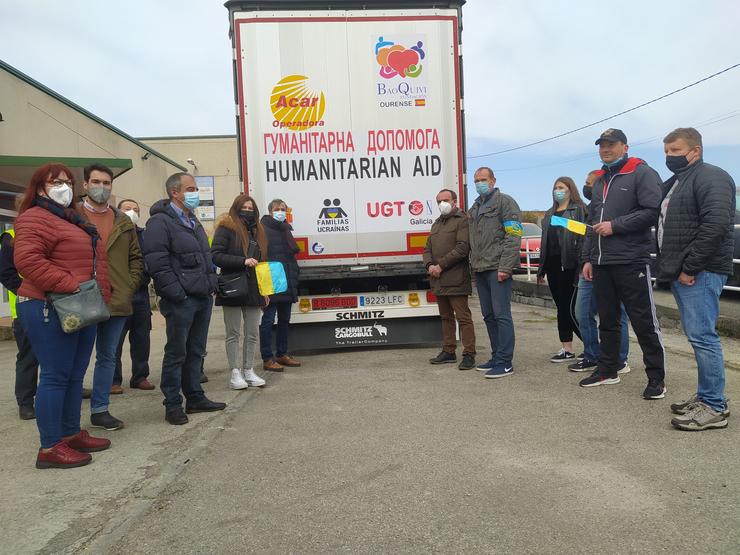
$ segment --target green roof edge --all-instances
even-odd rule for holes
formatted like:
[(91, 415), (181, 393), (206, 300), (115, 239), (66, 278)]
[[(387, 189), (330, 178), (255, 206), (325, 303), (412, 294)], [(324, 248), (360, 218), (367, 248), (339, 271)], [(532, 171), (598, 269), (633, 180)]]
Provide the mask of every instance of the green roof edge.
[(149, 146), (88, 111), (77, 104), (66, 98), (27, 75), (0, 59), (0, 68), (11, 74), (80, 113), (140, 147), (155, 156), (181, 170), (187, 172), (188, 169), (173, 160), (154, 150)]
[(112, 168), (128, 170), (133, 167), (132, 160), (125, 158), (101, 158), (79, 157), (31, 156), (0, 155), (0, 166), (36, 166), (41, 163), (58, 162), (69, 167), (83, 167), (91, 164), (95, 162), (101, 163)]

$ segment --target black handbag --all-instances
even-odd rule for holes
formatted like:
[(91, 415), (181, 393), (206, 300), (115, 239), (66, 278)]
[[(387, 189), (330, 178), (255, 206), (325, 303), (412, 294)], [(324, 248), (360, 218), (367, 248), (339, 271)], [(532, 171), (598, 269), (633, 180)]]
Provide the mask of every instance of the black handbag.
[(81, 283), (77, 292), (69, 294), (61, 293), (48, 293), (48, 298), (57, 314), (63, 331), (69, 334), (76, 332), (83, 328), (110, 319), (110, 313), (103, 299), (102, 294), (96, 279), (96, 248), (97, 237), (92, 237), (93, 255), (93, 268), (91, 280)]
[(226, 274), (220, 274), (217, 276), (219, 296), (224, 299), (230, 299), (243, 298), (247, 296), (249, 288), (247, 270), (246, 269)]

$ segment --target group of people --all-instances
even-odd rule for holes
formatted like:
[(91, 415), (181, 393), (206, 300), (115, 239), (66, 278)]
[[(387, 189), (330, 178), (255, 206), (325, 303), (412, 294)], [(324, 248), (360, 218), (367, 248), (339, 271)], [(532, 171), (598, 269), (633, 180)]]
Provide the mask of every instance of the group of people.
[[(653, 297), (650, 254), (657, 251), (657, 281), (669, 283), (679, 309), (683, 329), (694, 351), (698, 372), (697, 391), (685, 401), (671, 404), (671, 424), (677, 429), (693, 431), (727, 427), (729, 412), (725, 391), (725, 372), (722, 348), (716, 329), (720, 295), (727, 279), (733, 272), (734, 219), (736, 199), (735, 183), (726, 171), (704, 162), (702, 137), (695, 128), (678, 128), (663, 138), (667, 167), (674, 175), (664, 183), (657, 172), (639, 158), (629, 156), (628, 138), (621, 129), (606, 129), (595, 142), (603, 167), (589, 172), (582, 192), (591, 205), (585, 206), (571, 177), (557, 177), (552, 189), (553, 204), (543, 217), (538, 283), (547, 282), (557, 309), (557, 325), (561, 349), (549, 359), (553, 363), (567, 362), (572, 372), (592, 372), (578, 383), (583, 387), (618, 384), (621, 375), (630, 372), (628, 327), (630, 322), (642, 351), (648, 381), (642, 398), (652, 400), (665, 398), (665, 352)], [(512, 375), (515, 333), (511, 314), (512, 272), (519, 265), (521, 228), (520, 210), (515, 201), (495, 187), (496, 179), (491, 168), (481, 167), (473, 174), (478, 197), (466, 214), (458, 207), (456, 192), (444, 188), (437, 196), (440, 215), (431, 228), (423, 259), (438, 304), (443, 334), (442, 351), (429, 362), (433, 364), (456, 363), (456, 321), (463, 346), (460, 370), (475, 368), (475, 334), (467, 298), (471, 292), (471, 270), (493, 354), (487, 362), (477, 365), (487, 379)], [(573, 347), (574, 335), (583, 341), (583, 353), (577, 356)]]
[[(110, 395), (122, 392), (121, 354), (128, 333), (132, 362), (131, 388), (151, 390), (156, 387), (148, 380), (151, 320), (149, 284), (152, 280), (167, 327), (160, 387), (164, 395), (165, 420), (174, 426), (188, 423), (188, 414), (223, 410), (227, 404), (207, 399), (201, 384), (207, 380), (203, 368), (214, 294), (218, 305), (222, 305), (226, 334), (225, 346), (231, 371), (229, 386), (234, 389), (263, 386), (265, 382), (253, 368), (258, 339), (264, 368), (273, 372), (301, 364), (288, 354), (288, 328), (292, 303), (297, 301), (298, 248), (286, 219), (287, 205), (278, 198), (269, 203), (267, 215), (261, 217), (256, 202), (249, 195), (237, 195), (228, 213), (218, 219), (212, 244), (194, 213), (200, 200), (194, 176), (179, 172), (166, 179), (167, 198), (153, 204), (145, 230), (138, 226), (140, 207), (134, 199), (124, 199), (114, 208), (110, 204), (114, 175), (108, 167), (96, 163), (84, 169), (83, 198), (74, 204), (74, 174), (62, 164), (47, 164), (36, 170), (19, 202), (15, 227), (0, 236), (0, 280), (9, 292), (18, 354), (16, 360), (16, 395), (21, 419), (36, 419), (41, 445), (36, 458), (36, 468), (67, 468), (83, 466), (92, 461), (90, 453), (110, 448), (110, 439), (93, 437), (80, 426), (84, 376), (95, 348), (95, 362), (90, 401), (90, 426), (117, 431), (125, 424), (109, 412)], [(89, 290), (92, 282), (109, 316), (94, 324), (76, 328), (61, 320), (54, 302)], [(282, 262), (288, 285), (287, 291), (268, 296), (260, 295), (255, 270), (258, 262)], [(277, 316), (277, 333), (273, 344), (273, 327)]]
[[(200, 201), (195, 177), (187, 173), (174, 173), (165, 183), (167, 198), (153, 204), (145, 230), (138, 226), (140, 207), (136, 201), (128, 198), (110, 206), (114, 175), (108, 167), (96, 163), (84, 169), (83, 200), (74, 204), (74, 175), (64, 164), (48, 164), (36, 170), (19, 202), (15, 228), (0, 236), (0, 280), (9, 291), (17, 345), (16, 392), (20, 418), (37, 420), (41, 445), (36, 458), (36, 468), (69, 468), (89, 464), (92, 452), (110, 448), (110, 439), (93, 437), (80, 426), (84, 376), (95, 347), (93, 386), (90, 392), (91, 426), (114, 431), (124, 424), (109, 413), (109, 395), (122, 392), (121, 354), (128, 333), (132, 360), (131, 388), (153, 390), (148, 367), (151, 314), (148, 285), (152, 279), (167, 329), (161, 376), (166, 421), (177, 426), (188, 422), (188, 414), (223, 410), (227, 404), (208, 400), (201, 385), (213, 300), (223, 308), (231, 389), (263, 386), (266, 382), (253, 370), (258, 341), (264, 370), (278, 371), (301, 364), (288, 354), (288, 328), (292, 303), (297, 301), (298, 248), (287, 219), (287, 203), (272, 199), (263, 217), (253, 197), (241, 193), (216, 223), (212, 244), (194, 213)], [(549, 359), (553, 362), (568, 362), (571, 371), (593, 373), (579, 382), (586, 387), (620, 383), (620, 375), (629, 372), (627, 326), (630, 321), (641, 347), (648, 381), (642, 397), (651, 400), (665, 398), (665, 355), (652, 292), (650, 254), (657, 242), (657, 280), (669, 282), (680, 311), (682, 324), (695, 353), (698, 370), (698, 390), (684, 402), (671, 404), (673, 426), (687, 431), (726, 427), (729, 411), (724, 392), (725, 378), (722, 348), (715, 328), (722, 288), (732, 270), (735, 185), (728, 173), (703, 161), (702, 136), (693, 128), (678, 128), (663, 138), (667, 166), (674, 175), (665, 183), (643, 160), (629, 156), (627, 137), (620, 129), (606, 129), (596, 141), (603, 168), (590, 172), (582, 192), (592, 203), (586, 207), (572, 178), (559, 176), (552, 188), (553, 205), (544, 215), (538, 280), (549, 284), (556, 307), (561, 350)], [(487, 379), (513, 375), (515, 332), (511, 311), (512, 273), (519, 266), (522, 230), (520, 210), (514, 199), (498, 190), (493, 170), (484, 166), (473, 174), (478, 196), (467, 213), (458, 206), (457, 192), (445, 188), (436, 195), (440, 215), (433, 225), (422, 257), (441, 316), (443, 346), (431, 364), (456, 363), (456, 322), (464, 345), (459, 369), (479, 368)], [(93, 280), (111, 317), (70, 332), (60, 321), (53, 299), (75, 294)], [(288, 285), (286, 292), (268, 296), (260, 294), (255, 266), (267, 260), (283, 263)], [(475, 332), (468, 300), (474, 281), (491, 347), (491, 359), (476, 365)], [(576, 357), (572, 336), (582, 339), (584, 352)]]

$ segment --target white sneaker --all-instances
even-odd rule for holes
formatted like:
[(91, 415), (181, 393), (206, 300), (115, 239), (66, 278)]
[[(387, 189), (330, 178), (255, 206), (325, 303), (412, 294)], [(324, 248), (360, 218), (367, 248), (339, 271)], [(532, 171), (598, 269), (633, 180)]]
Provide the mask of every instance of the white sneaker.
[(619, 374), (625, 374), (630, 372), (632, 370), (626, 361), (622, 364), (624, 365), (616, 372)]
[(255, 387), (260, 387), (266, 384), (265, 380), (258, 376), (252, 368), (248, 369), (244, 369), (243, 372), (244, 379), (250, 386)]
[(248, 388), (249, 384), (243, 377), (239, 369), (232, 369), (231, 373), (231, 377), (229, 385), (232, 389), (239, 390)]

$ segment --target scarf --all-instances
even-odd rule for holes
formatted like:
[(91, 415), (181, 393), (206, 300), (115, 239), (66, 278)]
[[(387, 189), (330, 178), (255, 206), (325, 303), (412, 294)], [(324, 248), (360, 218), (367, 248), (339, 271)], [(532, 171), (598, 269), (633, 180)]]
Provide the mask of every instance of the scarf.
[(93, 242), (93, 250), (99, 237), (96, 227), (87, 221), (75, 210), (71, 208), (66, 208), (46, 197), (38, 195), (35, 198), (34, 205), (38, 206), (67, 221), (79, 227), (89, 235), (90, 235)]

